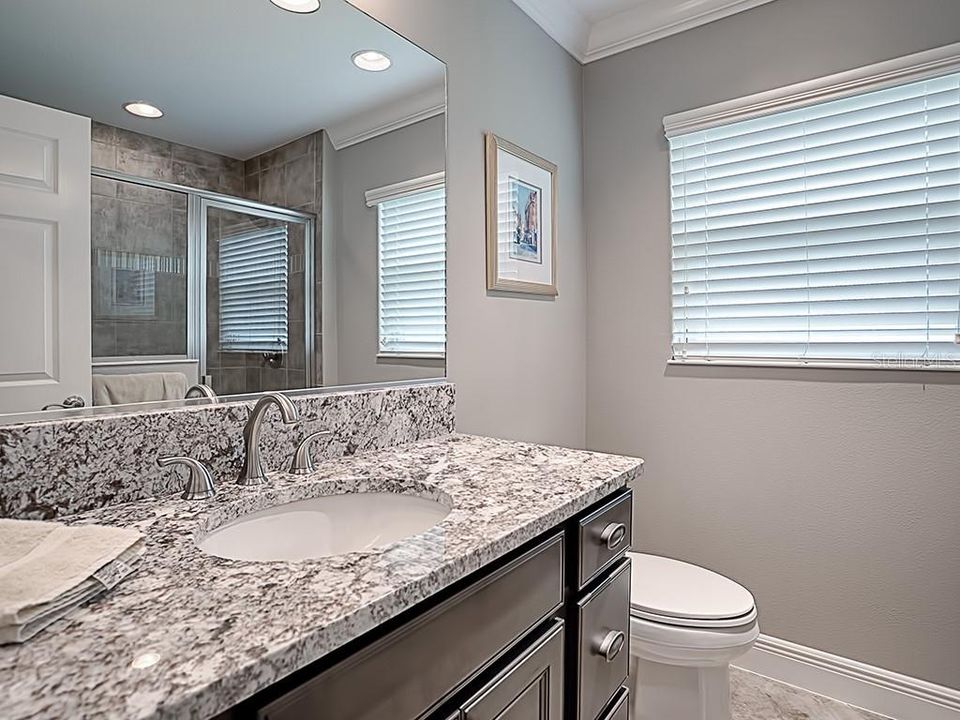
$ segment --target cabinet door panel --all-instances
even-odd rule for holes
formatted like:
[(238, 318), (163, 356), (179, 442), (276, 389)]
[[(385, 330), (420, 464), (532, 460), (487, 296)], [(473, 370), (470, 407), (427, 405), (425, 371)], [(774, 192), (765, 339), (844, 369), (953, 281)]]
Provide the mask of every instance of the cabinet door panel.
[(561, 720), (563, 709), (563, 621), (557, 620), (534, 644), (461, 708), (463, 720)]
[(383, 720), (415, 720), (431, 710), (559, 608), (563, 599), (563, 536), (558, 534), (378, 641), (260, 710), (259, 720)]

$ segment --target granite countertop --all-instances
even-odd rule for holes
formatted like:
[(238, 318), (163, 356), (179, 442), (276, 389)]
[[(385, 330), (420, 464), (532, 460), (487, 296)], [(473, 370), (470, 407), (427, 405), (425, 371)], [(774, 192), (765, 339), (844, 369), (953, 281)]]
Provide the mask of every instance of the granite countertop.
[[(21, 646), (0, 646), (0, 694), (3, 718), (101, 717), (134, 718), (208, 717), (224, 710), (339, 647), (591, 505), (635, 477), (642, 463), (637, 459), (465, 435), (454, 435), (324, 462), (308, 478), (275, 473), (267, 485), (253, 489), (221, 482), (215, 501), (188, 502), (172, 496), (110, 506), (63, 519), (72, 523), (95, 523), (139, 527), (146, 539), (146, 554), (140, 571), (105, 595)], [(221, 559), (200, 553), (194, 542), (208, 529), (254, 509), (340, 490), (390, 490), (430, 496), (453, 507), (449, 515), (432, 530), (381, 549), (301, 562), (252, 562)]]

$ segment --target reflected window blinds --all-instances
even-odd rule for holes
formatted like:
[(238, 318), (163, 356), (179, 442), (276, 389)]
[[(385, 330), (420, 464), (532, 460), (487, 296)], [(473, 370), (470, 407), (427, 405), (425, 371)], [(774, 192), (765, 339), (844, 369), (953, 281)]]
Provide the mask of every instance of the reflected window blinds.
[(384, 355), (427, 357), (442, 357), (445, 352), (445, 186), (441, 184), (429, 188), (378, 201), (378, 264), (379, 270), (378, 301), (379, 354)]

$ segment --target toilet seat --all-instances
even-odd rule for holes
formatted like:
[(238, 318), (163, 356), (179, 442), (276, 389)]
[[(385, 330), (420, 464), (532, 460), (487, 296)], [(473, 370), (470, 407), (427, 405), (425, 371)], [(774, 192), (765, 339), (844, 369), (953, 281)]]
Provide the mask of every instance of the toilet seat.
[(738, 617), (714, 620), (708, 620), (692, 618), (676, 618), (631, 608), (630, 616), (656, 623), (680, 627), (709, 629), (736, 628), (751, 624), (757, 619), (757, 612), (755, 608), (745, 615)]
[(757, 617), (755, 600), (748, 590), (732, 580), (710, 570), (669, 558), (639, 553), (628, 553), (631, 559), (631, 616), (650, 622), (679, 627), (711, 629), (737, 628), (753, 624)]

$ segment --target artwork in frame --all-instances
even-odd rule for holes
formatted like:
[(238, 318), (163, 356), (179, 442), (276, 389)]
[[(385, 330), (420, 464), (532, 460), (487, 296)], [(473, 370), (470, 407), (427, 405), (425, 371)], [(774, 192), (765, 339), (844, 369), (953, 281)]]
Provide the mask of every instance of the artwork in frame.
[(119, 319), (123, 318), (144, 319), (154, 319), (156, 315), (156, 274), (149, 270), (117, 267), (97, 267), (95, 287), (97, 311), (97, 317), (103, 319)]
[(491, 133), (486, 133), (487, 278), (487, 289), (494, 290), (557, 296), (557, 166)]
[(122, 251), (105, 248), (95, 248), (93, 260), (94, 277), (92, 287), (96, 311), (96, 319), (114, 320), (118, 319), (151, 320), (156, 319), (161, 293), (158, 288), (160, 274), (183, 275), (185, 262), (184, 256), (165, 256)]

